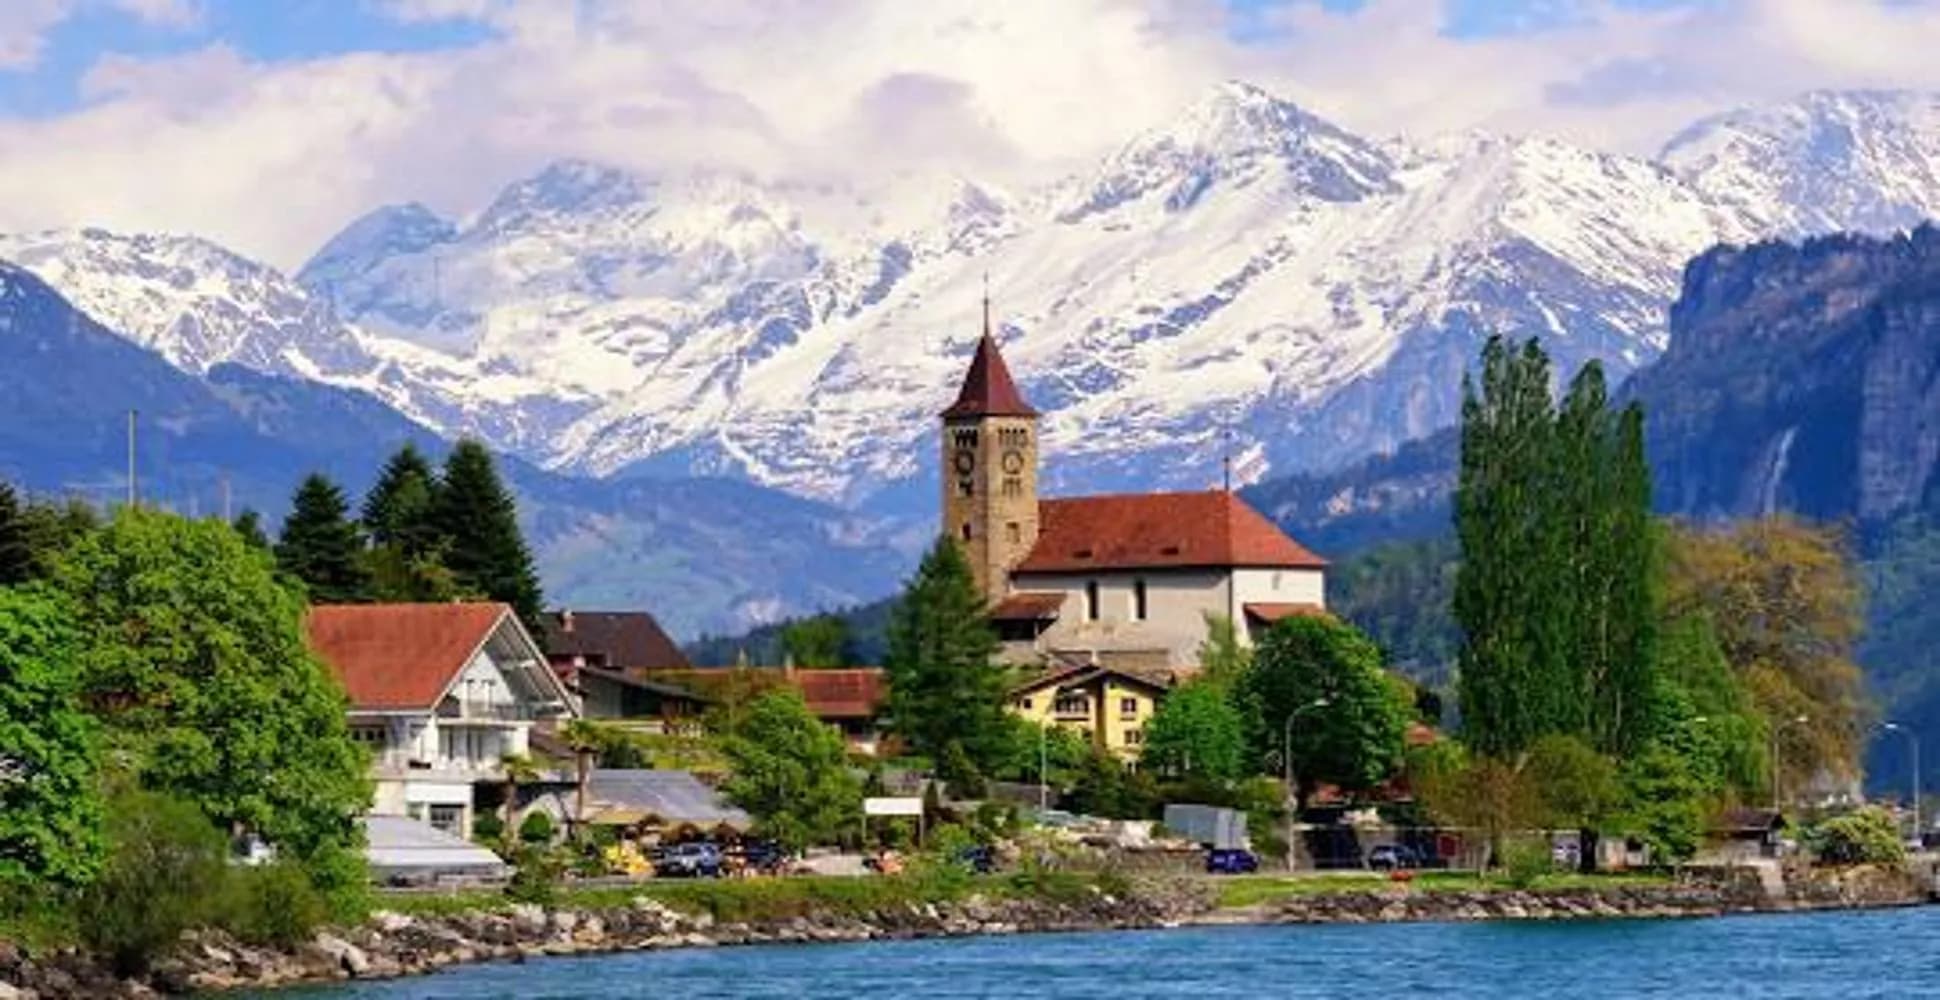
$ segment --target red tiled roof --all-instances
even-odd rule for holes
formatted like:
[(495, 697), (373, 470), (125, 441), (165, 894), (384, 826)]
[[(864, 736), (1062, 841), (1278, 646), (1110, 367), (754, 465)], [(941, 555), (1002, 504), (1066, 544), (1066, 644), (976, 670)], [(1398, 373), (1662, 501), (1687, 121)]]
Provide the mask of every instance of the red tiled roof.
[(989, 618), (1000, 621), (1044, 621), (1057, 619), (1065, 599), (1065, 594), (1049, 592), (1021, 592), (1008, 595), (999, 601), (991, 610)]
[(980, 340), (956, 401), (941, 414), (945, 419), (982, 416), (1004, 416), (1033, 417), (1038, 414), (1024, 400), (1016, 388), (994, 338), (986, 331)]
[(1257, 567), (1322, 568), (1327, 562), (1295, 542), (1264, 516), (1229, 491), (1112, 495), (1042, 500), (1039, 506), (1040, 530), (1036, 545), (1013, 572), (1022, 573), (1170, 567)]
[(1266, 624), (1271, 624), (1290, 617), (1323, 617), (1328, 614), (1323, 607), (1310, 603), (1268, 603), (1248, 603), (1243, 605), (1244, 612), (1250, 618)]
[(511, 612), (501, 603), (439, 603), (423, 604), (321, 605), (310, 608), (305, 624), (310, 646), (330, 667), (348, 693), (353, 709), (369, 711), (430, 709), (503, 618)]
[(885, 674), (880, 668), (850, 668), (846, 669), (796, 669), (789, 679), (801, 692), (811, 711), (821, 718), (867, 718), (875, 716), (886, 697)]

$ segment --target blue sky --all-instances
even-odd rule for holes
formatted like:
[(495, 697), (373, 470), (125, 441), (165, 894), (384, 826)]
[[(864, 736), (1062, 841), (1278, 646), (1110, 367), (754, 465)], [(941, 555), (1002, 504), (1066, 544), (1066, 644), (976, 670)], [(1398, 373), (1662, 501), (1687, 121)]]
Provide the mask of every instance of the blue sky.
[[(466, 48), (494, 38), (498, 32), (482, 20), (460, 16), (412, 19), (395, 16), (384, 0), (159, 0), (151, 10), (169, 9), (173, 16), (142, 16), (140, 4), (100, 0), (68, 0), (69, 13), (43, 32), (39, 57), (30, 68), (0, 69), (0, 116), (42, 118), (72, 111), (84, 103), (83, 80), (99, 59), (110, 54), (147, 59), (187, 53), (215, 44), (227, 45), (249, 60), (270, 63), (370, 52), (415, 52)], [(1443, 0), (1443, 29), (1448, 38), (1473, 39), (1532, 33), (1586, 22), (1605, 4), (1596, 0)], [(1226, 0), (1233, 15), (1231, 33), (1244, 42), (1271, 36), (1270, 19), (1277, 9), (1301, 2), (1348, 14), (1361, 9), (1368, 0)], [(1716, 0), (1610, 0), (1614, 8), (1643, 9), (1701, 5)], [(577, 0), (553, 0), (566, 17)]]

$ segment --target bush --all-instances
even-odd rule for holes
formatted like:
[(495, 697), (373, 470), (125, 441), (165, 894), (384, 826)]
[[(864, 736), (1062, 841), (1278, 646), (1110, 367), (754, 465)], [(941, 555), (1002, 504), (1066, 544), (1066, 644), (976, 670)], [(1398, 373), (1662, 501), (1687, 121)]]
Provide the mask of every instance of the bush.
[(543, 906), (550, 905), (556, 897), (557, 884), (565, 872), (565, 862), (557, 852), (541, 847), (525, 846), (513, 851), (514, 872), (505, 889), (506, 895), (516, 902), (537, 904)]
[(519, 829), (519, 839), (527, 845), (546, 845), (552, 841), (555, 830), (554, 824), (549, 814), (537, 810), (528, 814), (522, 822)]
[(1519, 889), (1527, 889), (1534, 885), (1539, 878), (1553, 871), (1554, 865), (1551, 849), (1546, 842), (1518, 838), (1505, 844), (1502, 851), (1501, 863), (1510, 886)]
[(1805, 833), (1806, 844), (1819, 864), (1830, 865), (1875, 864), (1898, 864), (1905, 860), (1905, 851), (1893, 818), (1878, 806), (1865, 806), (1844, 815), (1825, 820)]
[(330, 906), (315, 886), (308, 872), (298, 863), (285, 860), (255, 867), (229, 869), (223, 909), (219, 923), (238, 938), (255, 945), (288, 948), (309, 940), (330, 915)]
[(225, 840), (199, 808), (188, 802), (152, 792), (118, 792), (108, 807), (110, 852), (104, 871), (80, 896), (77, 914), (82, 940), (90, 951), (110, 961), (120, 975), (129, 976), (143, 972), (153, 958), (178, 939), (185, 930), (204, 923), (211, 914), (212, 887), (220, 886), (227, 873)]
[(504, 824), (502, 818), (495, 812), (479, 812), (474, 819), (472, 827), (472, 839), (479, 844), (496, 845), (503, 838)]

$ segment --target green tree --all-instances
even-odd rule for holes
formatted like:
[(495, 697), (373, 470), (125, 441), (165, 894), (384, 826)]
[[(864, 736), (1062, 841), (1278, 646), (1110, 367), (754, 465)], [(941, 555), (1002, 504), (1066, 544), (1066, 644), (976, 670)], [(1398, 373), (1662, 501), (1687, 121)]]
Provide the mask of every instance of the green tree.
[(65, 560), (57, 580), (74, 605), (86, 704), (92, 706), (117, 757), (130, 762), (142, 786), (188, 800), (228, 831), (253, 831), (319, 872), (319, 887), (333, 892), (361, 876), (345, 859), (359, 834), (354, 820), (370, 804), (366, 754), (347, 732), (344, 692), (304, 642), (302, 596), (279, 580), (268, 555), (247, 546), (225, 523), (189, 520), (149, 510), (122, 510), (104, 530), (86, 540)]
[(1170, 776), (1228, 781), (1239, 779), (1244, 773), (1246, 748), (1244, 719), (1224, 690), (1209, 680), (1195, 679), (1169, 692), (1146, 728), (1141, 757), (1142, 768)]
[(1624, 762), (1625, 809), (1624, 828), (1651, 849), (1653, 861), (1683, 861), (1694, 855), (1701, 841), (1707, 811), (1704, 785), (1692, 771), (1690, 761), (1676, 752), (1662, 745), (1650, 747)]
[(1436, 822), (1478, 832), (1489, 855), (1476, 860), (1484, 868), (1502, 856), (1504, 841), (1508, 834), (1540, 823), (1545, 808), (1533, 785), (1514, 762), (1472, 754), (1459, 743), (1445, 740), (1409, 750), (1407, 758), (1407, 775), (1418, 802)]
[(224, 838), (201, 810), (184, 800), (152, 792), (120, 788), (107, 809), (110, 852), (104, 870), (80, 897), (78, 912), (81, 937), (91, 951), (109, 959), (122, 976), (144, 972), (153, 958), (178, 941), (184, 931), (207, 922), (214, 912), (226, 874)]
[(1595, 871), (1599, 836), (1618, 821), (1624, 803), (1623, 789), (1616, 763), (1578, 737), (1552, 734), (1537, 741), (1531, 748), (1522, 769), (1522, 778), (1529, 783), (1541, 811), (1540, 825), (1549, 828), (1572, 828), (1580, 831), (1580, 866), (1585, 873)]
[(266, 531), (263, 526), (261, 515), (255, 509), (245, 508), (234, 519), (232, 526), (247, 545), (263, 551), (272, 551), (272, 545)]
[(34, 559), (32, 578), (44, 579), (52, 575), (60, 558), (101, 527), (100, 517), (94, 508), (76, 498), (61, 502), (31, 501), (23, 508), (20, 515)]
[(1806, 831), (1804, 841), (1818, 863), (1829, 865), (1851, 865), (1864, 864), (1897, 865), (1905, 862), (1905, 850), (1895, 820), (1882, 807), (1864, 806), (1846, 814), (1824, 820)]
[[(1316, 785), (1325, 781), (1351, 791), (1367, 789), (1386, 779), (1401, 763), (1406, 729), (1412, 716), (1412, 700), (1407, 685), (1383, 671), (1377, 649), (1360, 631), (1333, 618), (1300, 616), (1281, 620), (1262, 638), (1249, 671), (1241, 678), (1241, 699), (1251, 713), (1250, 728), (1255, 753), (1263, 760), (1290, 751), (1298, 799), (1303, 806)], [(1281, 746), (1290, 730), (1291, 747)]]
[(1223, 690), (1230, 691), (1251, 666), (1253, 652), (1250, 646), (1241, 641), (1238, 628), (1231, 617), (1207, 613), (1204, 617), (1208, 634), (1198, 649), (1199, 678)]
[(980, 769), (988, 773), (1006, 757), (1010, 732), (1004, 705), (1008, 693), (1005, 673), (990, 662), (1000, 647), (986, 617), (986, 607), (958, 544), (945, 536), (933, 546), (906, 587), (890, 622), (888, 655), (885, 664), (890, 684), (891, 725), (910, 748), (937, 761), (950, 742), (960, 743)]
[(481, 443), (468, 439), (456, 445), (446, 459), (441, 487), (437, 492), (437, 521), (449, 538), (444, 560), (459, 588), (510, 604), (529, 629), (539, 631), (543, 598), (530, 551), (518, 526), (516, 502), (498, 475), (492, 456)]
[(78, 636), (56, 596), (42, 591), (0, 587), (0, 885), (71, 886), (88, 882), (100, 865), (102, 810), (95, 779), (97, 758), (95, 725), (77, 704), (79, 671)]
[(0, 480), (0, 587), (24, 583), (36, 575), (36, 559), (28, 529), (19, 501), (11, 485)]
[(287, 573), (305, 584), (310, 599), (317, 603), (351, 603), (369, 599), (369, 585), (363, 560), (363, 539), (359, 527), (348, 518), (348, 506), (342, 489), (321, 474), (312, 474), (304, 479), (294, 495), (291, 513), (285, 521), (275, 549), (277, 564)]
[(809, 668), (830, 668), (841, 667), (848, 661), (849, 631), (846, 621), (836, 615), (824, 614), (797, 620), (784, 627), (781, 638), (784, 654), (795, 666)]
[(408, 442), (389, 458), (365, 499), (360, 512), (361, 520), (374, 545), (394, 548), (408, 557), (421, 556), (438, 551), (444, 535), (436, 522), (438, 479), (430, 463), (414, 444)]
[(731, 775), (723, 787), (728, 799), (754, 817), (757, 832), (793, 850), (832, 841), (857, 824), (860, 816), (861, 782), (849, 771), (843, 739), (834, 729), (818, 720), (793, 688), (775, 690), (756, 699), (739, 734), (724, 741), (723, 750), (731, 766)]

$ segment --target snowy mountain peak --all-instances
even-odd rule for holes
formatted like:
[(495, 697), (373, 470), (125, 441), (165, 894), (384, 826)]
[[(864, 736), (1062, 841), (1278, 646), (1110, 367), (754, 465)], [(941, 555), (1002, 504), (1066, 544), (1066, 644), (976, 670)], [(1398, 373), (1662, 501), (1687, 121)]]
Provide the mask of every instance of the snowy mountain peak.
[(1229, 82), (1220, 85), (1168, 123), (1137, 136), (1105, 161), (1083, 192), (1080, 203), (1063, 214), (1064, 221), (1073, 222), (1163, 193), (1162, 210), (1175, 213), (1189, 208), (1217, 185), (1245, 186), (1258, 181), (1278, 181), (1299, 195), (1327, 202), (1348, 202), (1395, 189), (1391, 176), (1394, 165), (1379, 147), (1249, 83)]
[(644, 199), (647, 186), (639, 177), (627, 171), (578, 159), (567, 159), (554, 162), (532, 176), (508, 185), (480, 216), (474, 228), (489, 232), (503, 232), (530, 225), (536, 220), (557, 216), (588, 216), (635, 205)]
[(325, 244), (298, 273), (297, 280), (306, 286), (326, 291), (335, 285), (355, 278), (371, 261), (392, 255), (416, 253), (453, 240), (458, 234), (457, 227), (418, 202), (382, 206), (355, 220)]

